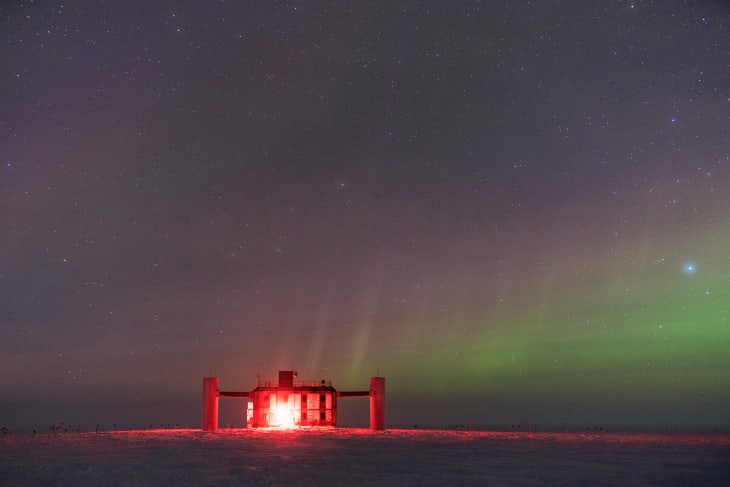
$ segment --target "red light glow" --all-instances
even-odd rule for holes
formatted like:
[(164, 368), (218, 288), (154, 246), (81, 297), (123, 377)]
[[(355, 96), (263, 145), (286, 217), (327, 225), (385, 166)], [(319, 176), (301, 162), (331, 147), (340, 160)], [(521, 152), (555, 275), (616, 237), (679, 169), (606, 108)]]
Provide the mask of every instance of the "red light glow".
[(284, 429), (294, 429), (297, 425), (295, 421), (295, 411), (288, 406), (288, 404), (284, 403), (277, 406), (272, 412), (272, 416), (270, 424), (272, 426)]

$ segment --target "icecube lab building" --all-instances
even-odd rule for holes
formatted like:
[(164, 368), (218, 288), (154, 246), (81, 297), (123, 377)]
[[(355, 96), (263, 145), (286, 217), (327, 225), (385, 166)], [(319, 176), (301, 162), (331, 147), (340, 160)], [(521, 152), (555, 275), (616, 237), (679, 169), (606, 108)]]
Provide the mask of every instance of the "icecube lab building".
[(203, 379), (202, 429), (206, 431), (215, 431), (218, 427), (218, 401), (220, 397), (248, 398), (246, 427), (291, 427), (316, 426), (335, 427), (337, 419), (337, 402), (339, 398), (352, 397), (370, 397), (370, 428), (374, 430), (385, 430), (385, 379), (381, 377), (370, 377), (370, 390), (352, 391), (337, 391), (328, 380), (310, 381), (295, 380), (297, 376), (295, 371), (279, 371), (278, 382), (258, 380), (258, 386), (250, 392), (220, 391), (218, 377), (207, 377)]

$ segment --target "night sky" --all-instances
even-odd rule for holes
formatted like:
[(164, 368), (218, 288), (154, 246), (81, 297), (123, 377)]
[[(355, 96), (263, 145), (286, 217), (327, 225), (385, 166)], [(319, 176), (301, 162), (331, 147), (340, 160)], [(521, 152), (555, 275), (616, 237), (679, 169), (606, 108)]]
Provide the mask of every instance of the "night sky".
[[(330, 379), (338, 390), (367, 390), (369, 376), (386, 376), (389, 425), (512, 425), (671, 428), (730, 428), (730, 5), (721, 1), (486, 1), (432, 2), (258, 1), (52, 2), (3, 2), (0, 18), (0, 426), (45, 428), (55, 422), (136, 426), (164, 423), (199, 425), (202, 377), (219, 375), (223, 390), (249, 390), (281, 369), (299, 370), (299, 378)], [(341, 423), (367, 425), (367, 400), (341, 400)], [(245, 403), (236, 399), (220, 403), (228, 422)]]

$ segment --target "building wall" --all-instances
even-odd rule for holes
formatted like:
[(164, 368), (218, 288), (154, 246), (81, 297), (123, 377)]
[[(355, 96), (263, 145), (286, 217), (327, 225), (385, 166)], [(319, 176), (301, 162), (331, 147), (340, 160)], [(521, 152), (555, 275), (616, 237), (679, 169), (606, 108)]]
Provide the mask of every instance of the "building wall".
[(283, 427), (302, 426), (336, 426), (336, 391), (331, 388), (300, 388), (286, 389), (275, 387), (260, 387), (250, 393), (251, 403), (247, 412), (248, 427), (266, 427), (279, 426)]

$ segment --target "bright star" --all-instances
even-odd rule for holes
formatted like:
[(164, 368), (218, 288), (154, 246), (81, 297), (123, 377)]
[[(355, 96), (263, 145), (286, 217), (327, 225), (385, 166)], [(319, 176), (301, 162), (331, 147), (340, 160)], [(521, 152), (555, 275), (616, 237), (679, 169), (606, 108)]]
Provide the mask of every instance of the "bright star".
[(696, 265), (690, 262), (691, 263), (686, 263), (683, 268), (684, 273), (688, 274), (692, 274), (695, 273), (696, 269)]

